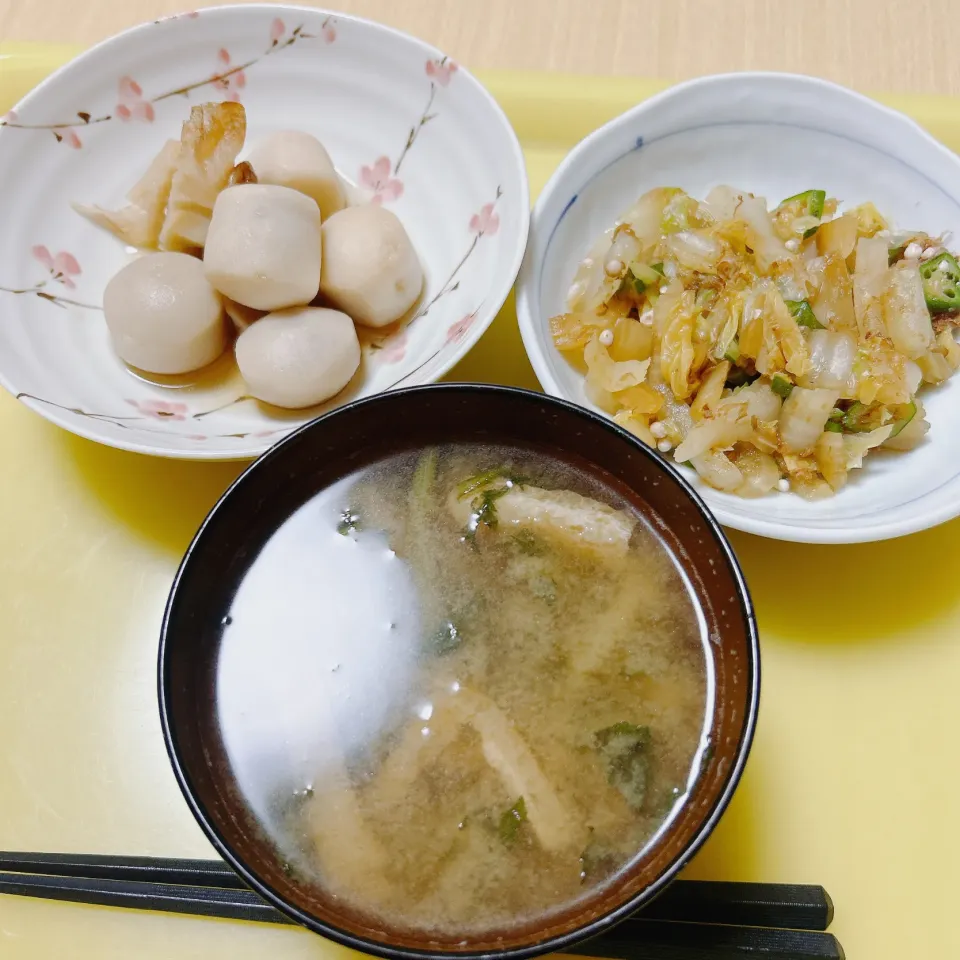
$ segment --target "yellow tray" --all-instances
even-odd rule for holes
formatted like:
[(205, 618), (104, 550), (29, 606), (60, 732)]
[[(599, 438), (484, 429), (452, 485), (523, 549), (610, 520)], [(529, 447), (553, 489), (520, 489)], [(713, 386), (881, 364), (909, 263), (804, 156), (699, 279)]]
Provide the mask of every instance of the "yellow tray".
[[(823, 883), (837, 902), (835, 930), (853, 960), (960, 957), (960, 923), (955, 919), (960, 836), (956, 821), (960, 719), (960, 521), (895, 542), (848, 547), (787, 545), (735, 534), (733, 540), (758, 606), (763, 646), (763, 695), (759, 731), (746, 775), (725, 818), (687, 875), (700, 878)], [(0, 848), (204, 857), (212, 853), (174, 783), (162, 743), (155, 696), (156, 646), (163, 605), (177, 562), (206, 511), (241, 467), (167, 461), (115, 451), (66, 434), (0, 392), (0, 697)], [(0, 897), (0, 956), (14, 960), (219, 960), (328, 958), (348, 951), (296, 929)], [(566, 151), (591, 129), (662, 87), (658, 82), (491, 73), (483, 77), (509, 114), (524, 145), (534, 195)], [(481, 342), (453, 376), (535, 386), (509, 303)], [(65, 46), (0, 44), (0, 113), (76, 51)], [(960, 111), (955, 100), (888, 96), (953, 148), (960, 148)]]

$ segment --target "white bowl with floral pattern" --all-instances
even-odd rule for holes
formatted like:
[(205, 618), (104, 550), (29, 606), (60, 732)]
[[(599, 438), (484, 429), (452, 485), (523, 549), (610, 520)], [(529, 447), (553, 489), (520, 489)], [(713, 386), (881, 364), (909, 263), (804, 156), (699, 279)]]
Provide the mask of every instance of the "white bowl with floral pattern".
[[(247, 5), (209, 9), (143, 24), (91, 49), (47, 79), (0, 121), (0, 302), (0, 384), (37, 412), (76, 434), (116, 447), (155, 455), (199, 459), (242, 459), (256, 456), (293, 429), (334, 405), (389, 389), (435, 381), (466, 354), (494, 318), (514, 282), (525, 247), (530, 202), (523, 156), (509, 121), (489, 94), (467, 71), (422, 41), (377, 24), (316, 9), (277, 5)], [(131, 255), (120, 242), (73, 212), (72, 200), (116, 208), (166, 140), (177, 137), (192, 104), (223, 99), (241, 100), (247, 112), (247, 147), (276, 129), (303, 129), (325, 143), (341, 175), (353, 185), (356, 201), (386, 204), (401, 218), (423, 263), (426, 280), (422, 300), (407, 323), (365, 336), (361, 370), (344, 392), (325, 406), (285, 413), (249, 397), (229, 354), (207, 371), (161, 383), (136, 376), (113, 352), (101, 308), (104, 285)]]

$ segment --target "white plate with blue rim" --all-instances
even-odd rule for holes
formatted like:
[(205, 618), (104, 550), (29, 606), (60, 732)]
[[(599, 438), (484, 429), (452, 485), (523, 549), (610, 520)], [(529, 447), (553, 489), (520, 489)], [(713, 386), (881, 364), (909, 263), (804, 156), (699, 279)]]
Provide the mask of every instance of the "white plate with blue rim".
[[(820, 189), (841, 200), (840, 211), (870, 200), (897, 228), (960, 237), (960, 159), (907, 117), (843, 87), (810, 77), (770, 73), (746, 73), (706, 77), (679, 85), (640, 104), (587, 137), (567, 156), (541, 193), (533, 213), (530, 236), (517, 290), (517, 311), (525, 348), (545, 391), (588, 407), (582, 374), (552, 344), (548, 318), (564, 311), (567, 292), (576, 268), (597, 237), (640, 195), (657, 186), (677, 186), (700, 198), (716, 185), (728, 184), (766, 198), (771, 204), (809, 189)], [(836, 497), (811, 502), (787, 491), (747, 500), (708, 487), (690, 468), (681, 468), (723, 525), (768, 537), (814, 543), (844, 543), (879, 540), (920, 531), (960, 515), (960, 382), (949, 380), (943, 386), (920, 390), (931, 428), (924, 442), (911, 452), (873, 452)]]
[[(435, 381), (465, 355), (493, 319), (513, 284), (524, 250), (529, 220), (528, 188), (522, 150), (504, 113), (478, 81), (441, 52), (412, 37), (374, 23), (313, 8), (256, 4), (205, 9), (141, 25), (94, 47), (55, 73), (0, 120), (0, 304), (0, 384), (41, 415), (72, 432), (111, 446), (157, 455), (195, 459), (252, 458), (313, 416), (340, 403), (395, 387)], [(340, 395), (323, 407), (287, 412), (264, 406), (248, 395), (230, 354), (198, 375), (160, 383), (128, 369), (112, 350), (101, 308), (104, 285), (130, 256), (123, 244), (70, 209), (73, 201), (116, 209), (168, 138), (177, 138), (193, 104), (238, 99), (246, 108), (247, 140), (241, 159), (257, 139), (278, 129), (302, 129), (323, 141), (358, 202), (382, 203), (401, 218), (425, 267), (425, 291), (408, 322), (366, 337), (361, 371)]]

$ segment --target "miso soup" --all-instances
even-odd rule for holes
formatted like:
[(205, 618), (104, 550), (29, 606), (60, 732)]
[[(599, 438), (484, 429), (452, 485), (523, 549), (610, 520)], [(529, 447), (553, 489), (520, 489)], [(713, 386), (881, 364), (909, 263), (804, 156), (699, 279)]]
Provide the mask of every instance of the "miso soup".
[(609, 881), (641, 853), (680, 810), (696, 778), (709, 735), (712, 665), (702, 612), (681, 568), (640, 509), (608, 484), (549, 456), (527, 450), (464, 444), (406, 454), (379, 461), (315, 495), (279, 528), (248, 567), (225, 619), (218, 670), (217, 706), (223, 739), (238, 785), (286, 868), (381, 926), (468, 938), (501, 931), (569, 906)]

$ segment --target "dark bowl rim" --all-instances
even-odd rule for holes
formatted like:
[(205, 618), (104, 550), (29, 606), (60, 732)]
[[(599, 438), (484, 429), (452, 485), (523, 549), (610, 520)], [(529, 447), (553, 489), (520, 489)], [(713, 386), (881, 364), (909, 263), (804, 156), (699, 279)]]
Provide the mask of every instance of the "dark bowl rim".
[[(158, 703), (165, 746), (180, 790), (208, 840), (248, 886), (295, 922), (346, 947), (391, 960), (519, 960), (562, 950), (605, 932), (662, 893), (702, 847), (723, 815), (742, 777), (755, 734), (760, 697), (760, 648), (755, 611), (741, 566), (720, 524), (679, 470), (637, 438), (610, 419), (574, 403), (529, 389), (481, 383), (434, 383), (393, 390), (353, 401), (319, 416), (290, 433), (249, 465), (230, 485), (207, 514), (190, 543), (177, 570), (164, 608), (158, 655)], [(398, 946), (354, 934), (316, 918), (279, 895), (236, 856), (194, 794), (187, 771), (181, 763), (168, 700), (167, 656), (170, 620), (180, 587), (201, 538), (232, 492), (256, 471), (269, 468), (270, 463), (303, 434), (321, 428), (321, 424), (360, 407), (395, 402), (395, 398), (424, 393), (468, 393), (511, 396), (523, 404), (534, 401), (587, 420), (622, 439), (664, 471), (696, 507), (725, 556), (733, 576), (748, 642), (750, 676), (743, 729), (723, 790), (683, 851), (659, 878), (619, 906), (566, 933), (533, 944), (486, 951), (429, 950)]]

